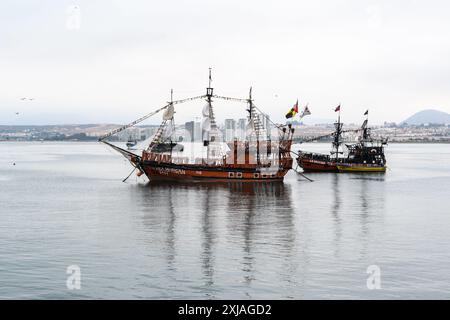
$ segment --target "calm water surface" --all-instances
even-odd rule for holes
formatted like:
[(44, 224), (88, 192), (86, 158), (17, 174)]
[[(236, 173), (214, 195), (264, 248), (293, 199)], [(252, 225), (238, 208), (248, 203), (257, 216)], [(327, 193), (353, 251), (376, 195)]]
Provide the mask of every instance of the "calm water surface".
[[(222, 298), (226, 299), (337, 298), (450, 298), (450, 145), (392, 144), (387, 149), (389, 170), (384, 174), (308, 174), (312, 183), (291, 171), (283, 183), (187, 184), (156, 184), (132, 177), (125, 184), (120, 181), (130, 172), (130, 165), (117, 153), (98, 143), (23, 143), (0, 142), (0, 298), (66, 299), (81, 298)], [(81, 290), (68, 290), (66, 286), (66, 267), (77, 264), (81, 269)], [(381, 290), (368, 290), (366, 268), (376, 264), (381, 270)], [(329, 144), (309, 144), (306, 149), (316, 151), (329, 151)]]

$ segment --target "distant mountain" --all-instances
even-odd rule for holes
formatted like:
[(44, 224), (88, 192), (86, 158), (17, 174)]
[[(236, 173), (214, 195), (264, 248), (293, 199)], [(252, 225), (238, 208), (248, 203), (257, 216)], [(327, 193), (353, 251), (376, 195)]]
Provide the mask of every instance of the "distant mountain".
[(402, 122), (403, 125), (405, 123), (409, 125), (434, 124), (450, 124), (450, 114), (441, 111), (430, 109), (426, 110), (424, 110), (416, 113)]

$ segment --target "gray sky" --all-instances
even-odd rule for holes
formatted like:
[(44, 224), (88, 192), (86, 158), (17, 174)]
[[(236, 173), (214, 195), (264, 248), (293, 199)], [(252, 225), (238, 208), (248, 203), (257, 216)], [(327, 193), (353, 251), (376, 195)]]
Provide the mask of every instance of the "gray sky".
[[(315, 1), (248, 1), (238, 0), (216, 1), (197, 0), (183, 1), (133, 1), (1, 0), (0, 8), (0, 124), (89, 123), (130, 121), (164, 104), (172, 87), (176, 98), (203, 94), (207, 83), (208, 66), (213, 68), (213, 84), (217, 94), (244, 97), (252, 84), (256, 104), (277, 121), (283, 121), (284, 115), (298, 98), (301, 105), (308, 103), (313, 114), (310, 119), (334, 119), (334, 106), (342, 103), (342, 117), (345, 122), (360, 122), (365, 109), (370, 108), (371, 122), (400, 121), (425, 108), (436, 108), (450, 113), (450, 3), (446, 1), (408, 1), (404, 0), (378, 1), (353, 0)], [(202, 102), (181, 105), (176, 115), (180, 123), (201, 115)], [(216, 113), (219, 118), (245, 116), (243, 105), (218, 103)], [(33, 101), (21, 101), (21, 97), (33, 97)]]

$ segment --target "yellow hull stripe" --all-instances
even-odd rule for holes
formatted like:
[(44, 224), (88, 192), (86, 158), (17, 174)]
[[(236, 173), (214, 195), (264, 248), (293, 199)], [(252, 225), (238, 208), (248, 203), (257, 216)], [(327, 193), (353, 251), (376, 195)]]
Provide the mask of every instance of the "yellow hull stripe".
[(337, 166), (338, 170), (341, 171), (361, 172), (384, 172), (386, 171), (386, 167), (376, 167), (358, 166)]

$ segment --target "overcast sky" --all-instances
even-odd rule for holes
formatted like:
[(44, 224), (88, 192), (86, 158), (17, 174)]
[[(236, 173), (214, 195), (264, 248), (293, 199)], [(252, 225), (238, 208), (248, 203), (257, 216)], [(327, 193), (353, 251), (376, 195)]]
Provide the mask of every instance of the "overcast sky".
[[(213, 67), (213, 85), (218, 95), (244, 97), (252, 85), (255, 103), (277, 121), (282, 121), (286, 112), (298, 98), (301, 105), (309, 103), (313, 119), (334, 119), (334, 106), (342, 103), (342, 117), (345, 122), (360, 122), (365, 109), (370, 109), (370, 118), (373, 123), (388, 121), (398, 122), (425, 108), (436, 108), (450, 113), (450, 3), (446, 1), (393, 0), (389, 1), (342, 0), (324, 1), (256, 1), (233, 0), (221, 1), (192, 0), (188, 1), (110, 0), (69, 1), (65, 0), (1, 0), (0, 8), (0, 124), (88, 123), (109, 122), (120, 123), (132, 120), (164, 104), (173, 87), (176, 99), (205, 93), (208, 67)], [(179, 106), (176, 116), (180, 123), (201, 115), (202, 102)], [(245, 116), (243, 105), (217, 103), (218, 118)], [(35, 100), (21, 100), (24, 96)]]

